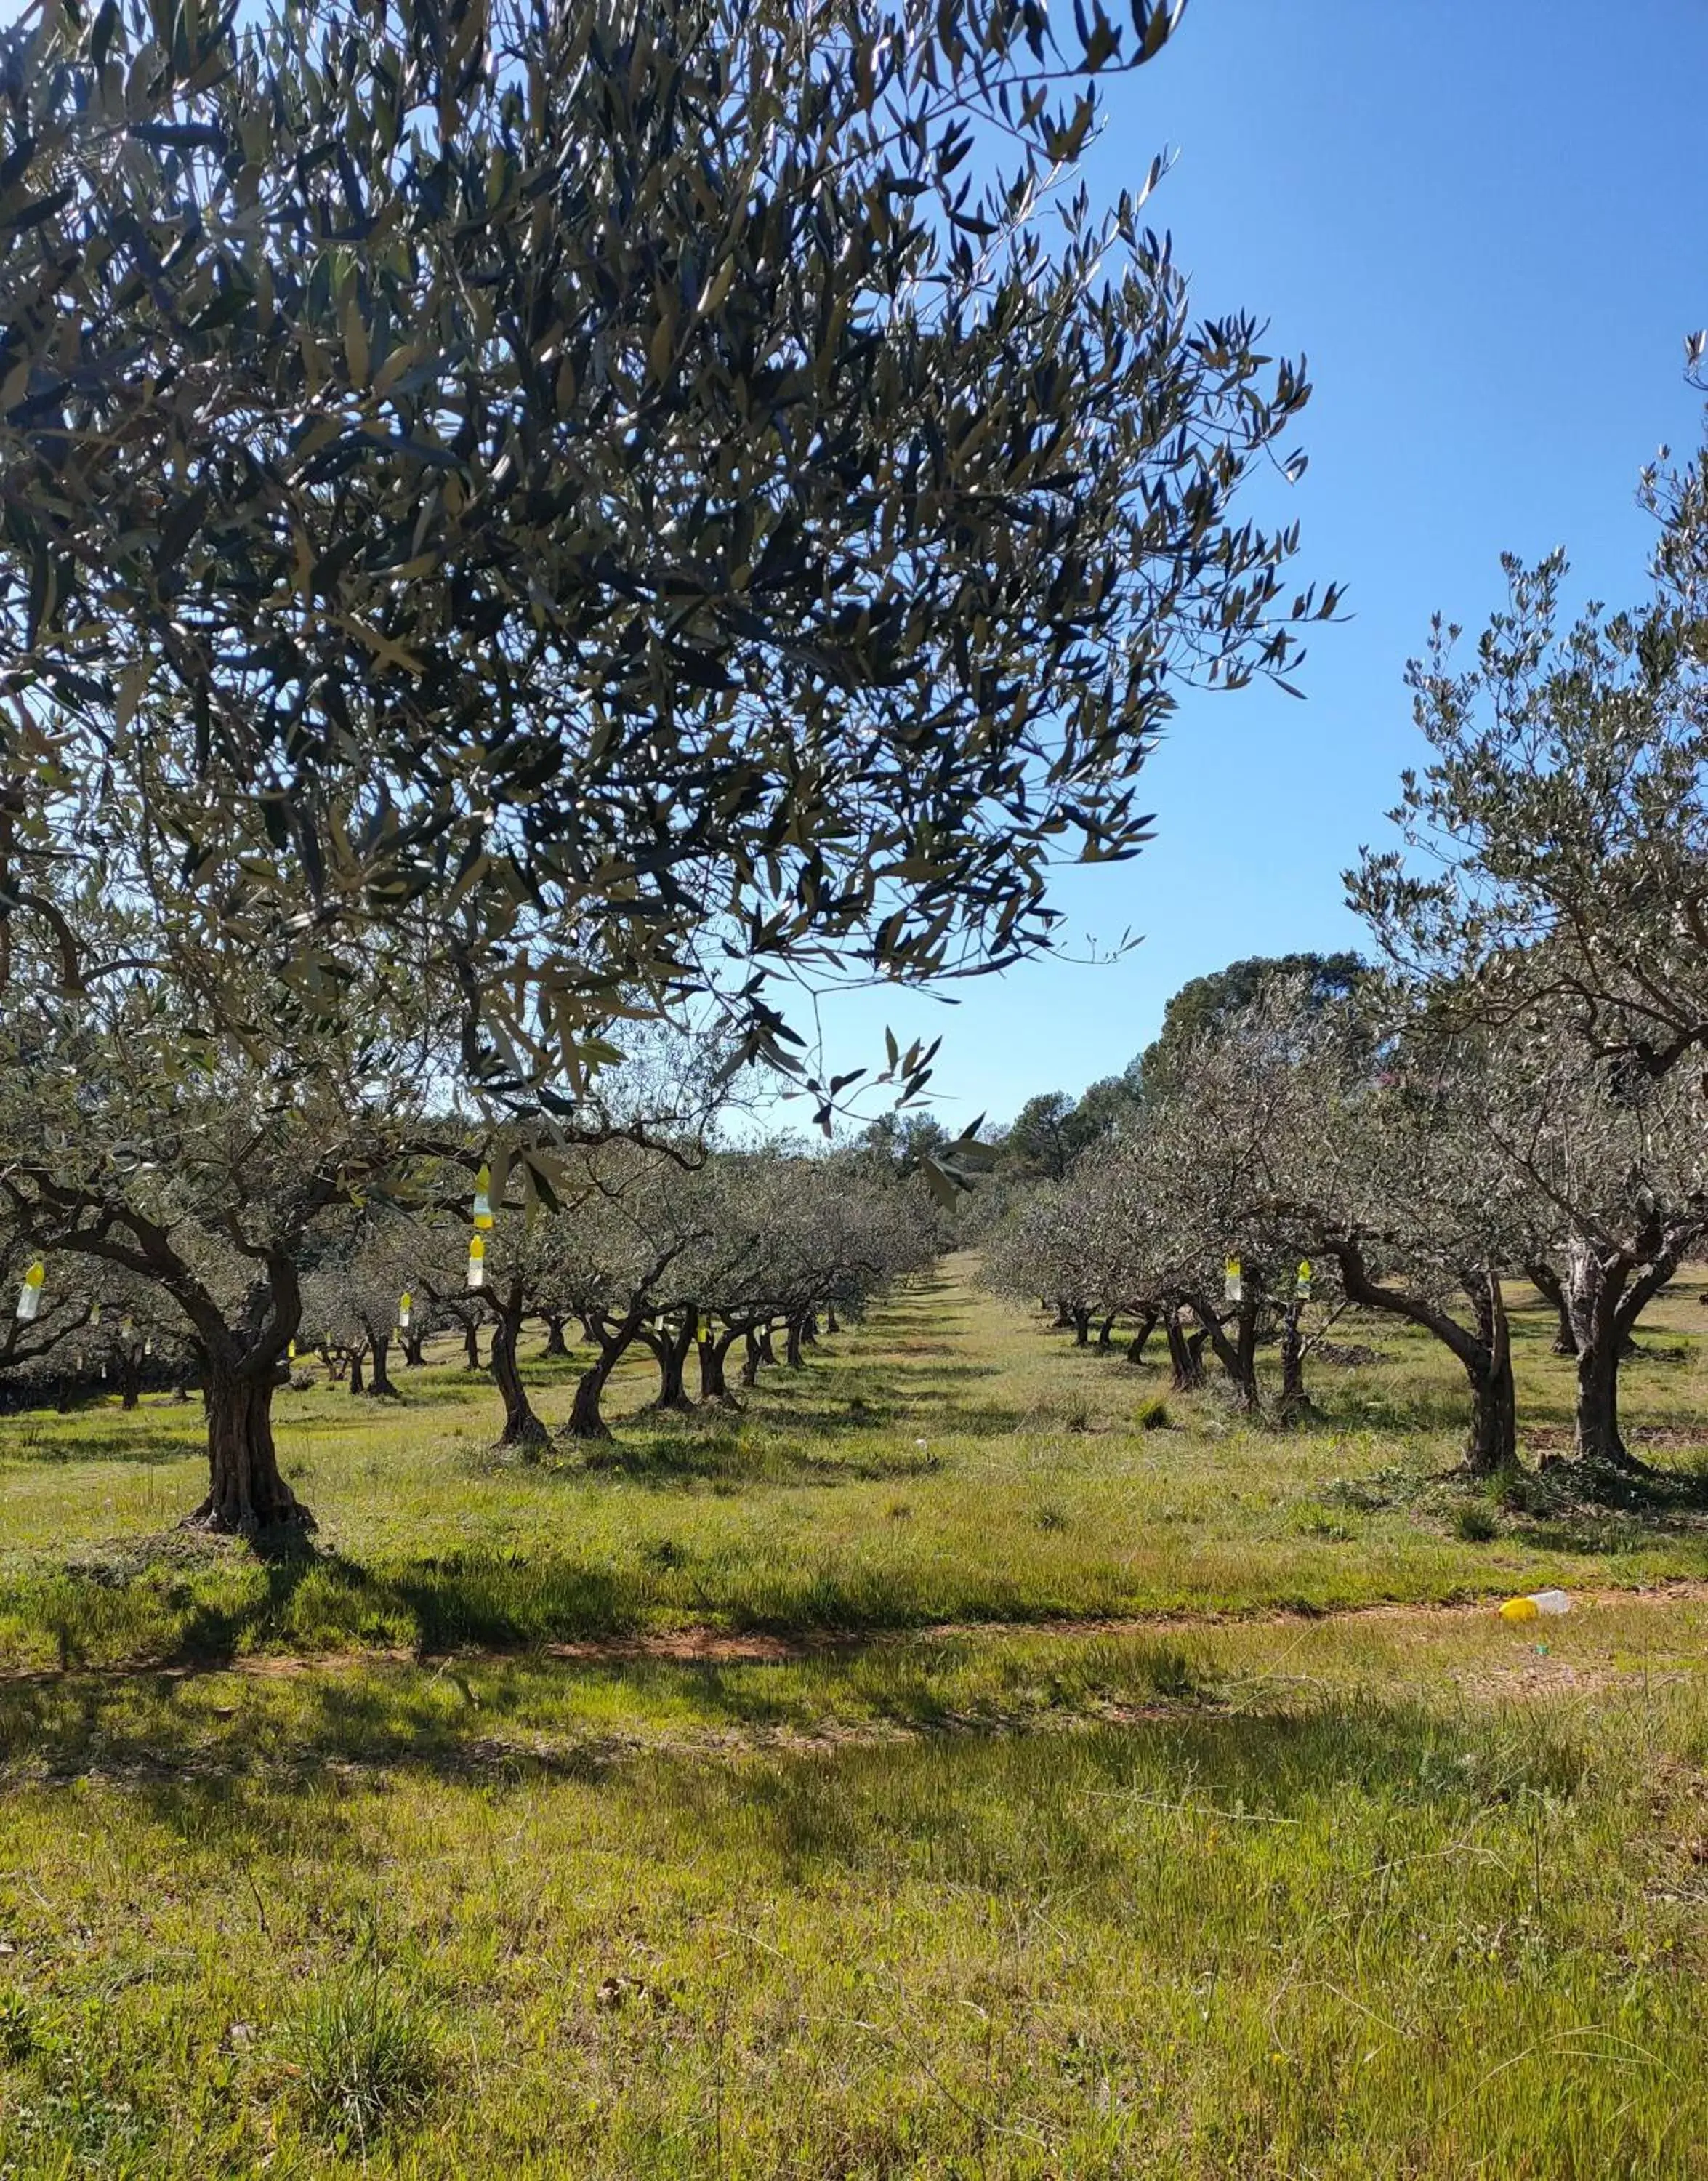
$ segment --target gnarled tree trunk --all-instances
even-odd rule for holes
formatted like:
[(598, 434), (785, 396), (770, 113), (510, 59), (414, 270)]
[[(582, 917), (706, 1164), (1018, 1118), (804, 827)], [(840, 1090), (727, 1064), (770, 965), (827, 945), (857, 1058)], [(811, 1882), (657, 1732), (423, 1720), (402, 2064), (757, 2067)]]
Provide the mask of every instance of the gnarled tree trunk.
[(804, 1320), (797, 1317), (791, 1318), (788, 1323), (785, 1357), (786, 1367), (797, 1370), (805, 1367), (802, 1350), (804, 1325)]
[(497, 1444), (507, 1447), (537, 1447), (545, 1444), (549, 1435), (532, 1406), (519, 1370), (518, 1349), (522, 1313), (519, 1299), (496, 1311), (491, 1344), (491, 1372), (504, 1404), (504, 1421)]
[(1427, 1296), (1384, 1285), (1370, 1275), (1360, 1242), (1342, 1234), (1324, 1234), (1321, 1244), (1336, 1260), (1347, 1299), (1358, 1307), (1386, 1312), (1423, 1328), (1448, 1347), (1467, 1373), (1472, 1393), (1472, 1416), (1465, 1455), (1465, 1471), (1476, 1478), (1491, 1477), (1518, 1468), (1516, 1404), (1507, 1318), (1498, 1267), (1466, 1267), (1460, 1283), (1471, 1306), (1474, 1328), (1469, 1331)]
[(1507, 1317), (1498, 1278), (1490, 1278), (1485, 1294), (1474, 1297), (1482, 1355), (1466, 1363), (1471, 1378), (1473, 1404), (1466, 1466), (1473, 1477), (1491, 1477), (1517, 1466), (1516, 1401)]
[(763, 1358), (763, 1348), (757, 1329), (747, 1328), (745, 1337), (745, 1355), (741, 1373), (741, 1381), (745, 1387), (752, 1388), (757, 1384), (759, 1369)]
[(1138, 1328), (1127, 1350), (1125, 1361), (1130, 1365), (1139, 1366), (1142, 1362), (1148, 1341), (1158, 1322), (1158, 1313), (1154, 1310), (1149, 1310), (1142, 1314)]
[(637, 1304), (613, 1328), (591, 1314), (583, 1320), (598, 1352), (595, 1360), (577, 1381), (570, 1417), (564, 1430), (567, 1437), (584, 1440), (603, 1440), (611, 1437), (601, 1411), (603, 1392), (614, 1368), (640, 1332), (645, 1311)]
[(352, 1396), (360, 1395), (365, 1391), (363, 1367), (364, 1348), (360, 1344), (350, 1350), (349, 1391)]
[(723, 1333), (714, 1335), (709, 1329), (701, 1333), (697, 1344), (700, 1378), (700, 1402), (735, 1406), (734, 1398), (728, 1390), (725, 1369), (728, 1353), (738, 1334), (736, 1328), (726, 1328)]
[(1182, 1323), (1177, 1306), (1170, 1304), (1165, 1311), (1165, 1328), (1171, 1367), (1173, 1391), (1182, 1393), (1198, 1389), (1204, 1381), (1201, 1351), (1206, 1334), (1201, 1327), (1188, 1337)]
[(1193, 1308), (1233, 1389), (1240, 1410), (1252, 1415), (1260, 1411), (1261, 1400), (1256, 1367), (1258, 1300), (1255, 1292), (1248, 1292), (1232, 1313), (1233, 1338), (1229, 1339), (1226, 1324), (1207, 1300), (1194, 1300)]
[(289, 1488), (278, 1471), (272, 1428), (271, 1405), (278, 1371), (272, 1361), (254, 1367), (208, 1366), (203, 1378), (210, 1467), (209, 1494), (185, 1526), (251, 1538), (284, 1530), (311, 1531), (316, 1527), (311, 1515)]
[(370, 1332), (371, 1372), (367, 1390), (373, 1398), (398, 1398), (397, 1389), (388, 1375), (388, 1361), (391, 1342), (389, 1333)]
[(1309, 1413), (1313, 1407), (1303, 1378), (1303, 1341), (1302, 1331), (1303, 1305), (1297, 1300), (1288, 1305), (1282, 1318), (1280, 1344), (1281, 1382), (1277, 1404), (1277, 1416), (1283, 1425), (1288, 1424)]
[(478, 1372), (482, 1367), (477, 1322), (471, 1318), (466, 1318), (463, 1324), (466, 1353), (466, 1367), (471, 1372)]
[(567, 1356), (569, 1350), (564, 1335), (565, 1319), (560, 1315), (544, 1313), (544, 1320), (547, 1329), (547, 1339), (543, 1352), (545, 1356)]
[(1090, 1311), (1083, 1308), (1074, 1308), (1071, 1313), (1071, 1318), (1074, 1331), (1076, 1347), (1083, 1347), (1089, 1344)]
[(660, 1390), (652, 1406), (660, 1411), (691, 1411), (693, 1405), (684, 1383), (686, 1357), (694, 1343), (698, 1322), (697, 1311), (688, 1309), (679, 1328), (642, 1327), (640, 1336), (652, 1350), (660, 1372)]
[(1634, 1331), (1643, 1310), (1676, 1272), (1686, 1247), (1700, 1239), (1694, 1228), (1668, 1233), (1657, 1220), (1640, 1259), (1616, 1251), (1601, 1254), (1587, 1242), (1574, 1241), (1569, 1251), (1564, 1288), (1578, 1353), (1575, 1448), (1579, 1456), (1639, 1474), (1648, 1474), (1648, 1466), (1631, 1455), (1623, 1440), (1617, 1409), (1620, 1359), (1633, 1351)]
[(1551, 1352), (1561, 1356), (1576, 1356), (1579, 1351), (1569, 1302), (1561, 1278), (1545, 1261), (1538, 1260), (1525, 1267), (1526, 1276), (1556, 1314), (1556, 1328)]

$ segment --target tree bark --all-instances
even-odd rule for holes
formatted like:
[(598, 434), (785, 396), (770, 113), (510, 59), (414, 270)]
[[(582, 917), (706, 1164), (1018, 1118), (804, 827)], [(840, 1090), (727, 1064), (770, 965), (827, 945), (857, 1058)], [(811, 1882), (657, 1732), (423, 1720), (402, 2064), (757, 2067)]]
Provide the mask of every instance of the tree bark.
[(833, 1336), (840, 1333), (841, 1328), (834, 1304), (827, 1306), (825, 1326), (826, 1336)]
[(545, 1356), (567, 1356), (569, 1350), (564, 1336), (565, 1319), (562, 1316), (546, 1313), (547, 1340), (543, 1352)]
[(1255, 1293), (1248, 1293), (1236, 1307), (1232, 1318), (1235, 1336), (1229, 1339), (1224, 1322), (1207, 1299), (1194, 1300), (1193, 1307), (1233, 1389), (1241, 1411), (1250, 1415), (1260, 1412), (1261, 1400), (1256, 1367), (1258, 1300)]
[(802, 1350), (804, 1322), (801, 1317), (791, 1317), (788, 1323), (785, 1356), (786, 1367), (794, 1369), (800, 1369), (805, 1367)]
[(405, 1367), (410, 1368), (421, 1367), (423, 1361), (423, 1334), (413, 1328), (399, 1334)]
[(1090, 1312), (1083, 1308), (1075, 1308), (1071, 1314), (1075, 1337), (1074, 1344), (1077, 1347), (1084, 1347), (1089, 1344)]
[(680, 1328), (674, 1331), (668, 1327), (662, 1329), (642, 1326), (640, 1336), (652, 1350), (660, 1372), (660, 1389), (652, 1407), (659, 1411), (691, 1412), (694, 1405), (685, 1387), (686, 1359), (695, 1341), (698, 1322), (697, 1311), (690, 1308), (686, 1313)]
[(1141, 1365), (1148, 1341), (1158, 1321), (1158, 1313), (1153, 1309), (1142, 1313), (1138, 1328), (1127, 1347), (1125, 1361), (1134, 1367)]
[(1461, 1284), (1470, 1302), (1476, 1330), (1469, 1331), (1425, 1297), (1382, 1286), (1370, 1274), (1359, 1242), (1343, 1234), (1325, 1234), (1322, 1245), (1337, 1262), (1347, 1300), (1360, 1308), (1385, 1311), (1424, 1328), (1446, 1345), (1465, 1369), (1472, 1391), (1472, 1416), (1464, 1461), (1468, 1474), (1482, 1478), (1518, 1469), (1515, 1392), (1510, 1350), (1510, 1333), (1498, 1267), (1466, 1267)]
[(353, 1396), (361, 1395), (364, 1391), (363, 1348), (359, 1345), (350, 1350), (349, 1393)]
[(522, 1316), (519, 1304), (498, 1311), (494, 1319), (491, 1344), (491, 1372), (504, 1403), (504, 1421), (497, 1444), (506, 1447), (537, 1447), (548, 1442), (547, 1430), (532, 1407), (519, 1368), (517, 1350)]
[(598, 1350), (596, 1359), (577, 1381), (570, 1417), (565, 1429), (567, 1437), (585, 1440), (603, 1440), (611, 1437), (601, 1411), (602, 1394), (613, 1370), (639, 1332), (644, 1312), (636, 1306), (612, 1330), (590, 1316), (583, 1321)]
[(278, 1471), (271, 1424), (271, 1407), (277, 1373), (271, 1365), (243, 1370), (210, 1367), (204, 1374), (203, 1393), (207, 1423), (211, 1488), (201, 1506), (187, 1520), (185, 1527), (252, 1538), (273, 1532), (314, 1530), (311, 1513), (294, 1494)]
[(1466, 1466), (1470, 1475), (1481, 1478), (1496, 1476), (1517, 1467), (1516, 1400), (1507, 1311), (1498, 1278), (1490, 1276), (1485, 1293), (1475, 1300), (1483, 1355), (1479, 1368), (1471, 1368), (1473, 1408)]
[(1172, 1370), (1172, 1389), (1182, 1393), (1194, 1390), (1202, 1386), (1204, 1378), (1200, 1353), (1205, 1335), (1201, 1328), (1189, 1339), (1181, 1323), (1178, 1307), (1170, 1305), (1165, 1313), (1165, 1328)]
[(466, 1352), (466, 1367), (471, 1371), (477, 1372), (482, 1368), (477, 1322), (471, 1317), (463, 1322)]
[(388, 1361), (391, 1343), (389, 1333), (371, 1334), (371, 1371), (367, 1391), (371, 1397), (381, 1399), (397, 1399), (397, 1389), (389, 1375)]
[(1599, 1256), (1588, 1244), (1574, 1243), (1568, 1255), (1565, 1288), (1578, 1356), (1575, 1449), (1579, 1457), (1639, 1474), (1650, 1474), (1649, 1466), (1630, 1455), (1623, 1437), (1618, 1414), (1618, 1376), (1621, 1358), (1631, 1350), (1635, 1328), (1642, 1311), (1673, 1274), (1692, 1235), (1672, 1244), (1652, 1238), (1652, 1251), (1639, 1266), (1623, 1255)]
[(140, 1383), (140, 1367), (135, 1358), (126, 1354), (121, 1345), (118, 1353), (118, 1366), (121, 1392), (121, 1410), (127, 1411), (133, 1411), (139, 1407)]
[(1296, 1300), (1288, 1305), (1283, 1317), (1281, 1337), (1281, 1383), (1277, 1403), (1277, 1416), (1284, 1426), (1310, 1412), (1314, 1406), (1305, 1386), (1303, 1376), (1303, 1343), (1301, 1327), (1303, 1305)]
[(1579, 1350), (1569, 1302), (1561, 1278), (1545, 1261), (1537, 1261), (1525, 1267), (1526, 1277), (1556, 1313), (1556, 1329), (1551, 1351), (1558, 1356), (1577, 1356)]
[(697, 1342), (700, 1378), (700, 1399), (702, 1404), (735, 1405), (728, 1389), (725, 1367), (728, 1351), (737, 1336), (735, 1328), (728, 1328), (720, 1334), (714, 1335), (708, 1331), (702, 1333)]
[(763, 1359), (763, 1345), (756, 1329), (747, 1328), (745, 1337), (745, 1355), (741, 1373), (741, 1384), (751, 1389), (757, 1384), (760, 1366)]
[(774, 1345), (773, 1321), (767, 1319), (758, 1330), (758, 1360), (763, 1364), (776, 1365), (777, 1360)]

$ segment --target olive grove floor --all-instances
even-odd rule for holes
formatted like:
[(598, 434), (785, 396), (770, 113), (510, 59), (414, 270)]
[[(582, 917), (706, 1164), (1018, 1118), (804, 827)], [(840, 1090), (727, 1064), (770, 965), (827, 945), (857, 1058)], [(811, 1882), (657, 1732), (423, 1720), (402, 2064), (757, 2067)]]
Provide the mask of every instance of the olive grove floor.
[[(788, 1371), (768, 1372), (740, 1416), (647, 1419), (648, 1372), (621, 1378), (612, 1446), (524, 1466), (494, 1459), (495, 1396), (447, 1353), (382, 1405), (323, 1385), (280, 1397), (281, 1452), (322, 1524), (316, 1554), (271, 1565), (172, 1530), (200, 1493), (195, 1408), (0, 1418), (0, 2173), (719, 2176), (1692, 2175), (1708, 2136), (1707, 1515), (1708, 1318), (1694, 1278), (1662, 1300), (1627, 1376), (1626, 1411), (1678, 1488), (1627, 1509), (1578, 1504), (1550, 1472), (1496, 1500), (1449, 1480), (1463, 1406), (1449, 1361), (1391, 1328), (1342, 1322), (1333, 1337), (1380, 1351), (1373, 1364), (1315, 1368), (1312, 1427), (1280, 1435), (992, 1302), (956, 1260)], [(1522, 1429), (1532, 1460), (1566, 1434), (1570, 1385), (1543, 1311), (1519, 1313)], [(1549, 1580), (1574, 1594), (1566, 1621), (1509, 1627), (1490, 1601)], [(530, 1366), (547, 1419), (566, 1415), (573, 1366)]]

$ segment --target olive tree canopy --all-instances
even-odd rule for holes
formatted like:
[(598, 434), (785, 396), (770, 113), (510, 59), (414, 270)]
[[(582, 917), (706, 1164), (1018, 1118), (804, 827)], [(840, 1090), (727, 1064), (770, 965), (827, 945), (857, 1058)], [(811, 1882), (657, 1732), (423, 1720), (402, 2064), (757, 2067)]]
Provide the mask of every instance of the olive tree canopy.
[(1097, 121), (1094, 75), (1155, 57), (1182, 4), (1078, 9), (1068, 32), (1035, 0), (286, 0), (262, 23), (185, 0), (39, 0), (0, 41), (0, 942), (20, 917), (44, 925), (69, 989), (99, 973), (59, 875), (122, 836), (186, 897), (176, 940), (270, 965), (289, 993), (334, 1008), (353, 933), (397, 927), (459, 997), (460, 1072), (495, 1089), (554, 1076), (573, 1098), (622, 1024), (711, 991), (737, 1016), (747, 1054), (798, 1068), (777, 979), (967, 974), (1049, 944), (1050, 862), (1127, 856), (1145, 837), (1133, 777), (1187, 676), (1226, 686), (1287, 667), (1297, 626), (1334, 603), (1281, 588), (1294, 533), (1258, 531), (1233, 511), (1242, 479), (1291, 431), (1308, 386), (1244, 316), (1195, 322), (1167, 240), (1140, 228), (1140, 193), (1100, 213), (1062, 179)]

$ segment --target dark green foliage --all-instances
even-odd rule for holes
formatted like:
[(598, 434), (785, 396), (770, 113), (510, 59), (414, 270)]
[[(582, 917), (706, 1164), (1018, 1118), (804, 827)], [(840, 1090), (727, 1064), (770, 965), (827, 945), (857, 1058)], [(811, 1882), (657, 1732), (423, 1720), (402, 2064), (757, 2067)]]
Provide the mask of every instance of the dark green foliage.
[(1328, 955), (1314, 952), (1242, 958), (1223, 969), (1189, 980), (1167, 1002), (1161, 1031), (1130, 1071), (1142, 1081), (1156, 1084), (1165, 1079), (1171, 1066), (1203, 1039), (1227, 1029), (1266, 991), (1291, 984), (1299, 986), (1305, 1003), (1318, 1006), (1355, 994), (1370, 975), (1369, 965), (1354, 952), (1343, 952)]

